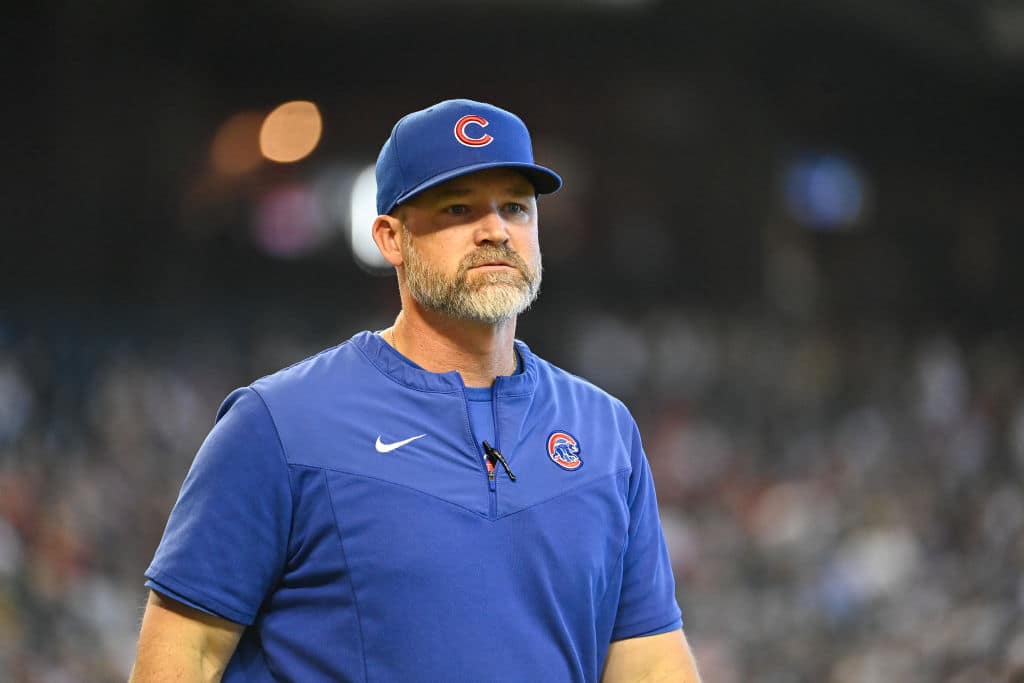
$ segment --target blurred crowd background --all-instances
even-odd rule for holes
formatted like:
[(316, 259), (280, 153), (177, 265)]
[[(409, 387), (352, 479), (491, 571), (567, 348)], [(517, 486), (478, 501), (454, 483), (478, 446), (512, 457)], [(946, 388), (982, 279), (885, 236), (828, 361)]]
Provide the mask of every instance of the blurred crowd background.
[(563, 174), (565, 189), (540, 203), (545, 276), (541, 299), (521, 321), (519, 336), (543, 356), (622, 397), (639, 421), (655, 476), (687, 630), (708, 683), (988, 682), (1024, 680), (1024, 330), (1022, 326), (1024, 223), (1024, 10), (998, 0), (839, 0), (819, 9), (795, 2), (676, 3), (648, 0), (270, 2), (223, 3), (47, 4), (21, 7), (9, 39), (14, 95), (1, 113), (6, 133), (0, 266), (0, 680), (53, 683), (125, 680), (145, 599), (143, 576), (191, 459), (229, 391), (362, 330), (385, 328), (398, 310), (394, 279), (365, 255), (367, 169), (398, 116), (451, 96), (485, 100), (518, 112), (532, 128), (538, 160)]

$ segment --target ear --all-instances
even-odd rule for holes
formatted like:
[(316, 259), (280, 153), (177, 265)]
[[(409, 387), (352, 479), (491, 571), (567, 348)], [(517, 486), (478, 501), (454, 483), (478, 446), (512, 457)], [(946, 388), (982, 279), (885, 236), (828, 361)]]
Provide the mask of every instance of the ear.
[(372, 237), (384, 259), (392, 265), (397, 267), (403, 263), (400, 245), (400, 232), (402, 228), (401, 222), (398, 218), (388, 215), (379, 215), (375, 220), (372, 227)]

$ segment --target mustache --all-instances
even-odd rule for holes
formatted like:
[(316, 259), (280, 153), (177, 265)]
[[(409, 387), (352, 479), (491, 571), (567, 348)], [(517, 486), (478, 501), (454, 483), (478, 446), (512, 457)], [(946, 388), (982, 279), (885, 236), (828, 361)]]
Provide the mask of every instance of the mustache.
[(497, 261), (505, 263), (519, 270), (522, 275), (527, 278), (530, 269), (523, 258), (508, 246), (486, 245), (467, 255), (459, 265), (459, 274), (464, 275), (469, 269)]

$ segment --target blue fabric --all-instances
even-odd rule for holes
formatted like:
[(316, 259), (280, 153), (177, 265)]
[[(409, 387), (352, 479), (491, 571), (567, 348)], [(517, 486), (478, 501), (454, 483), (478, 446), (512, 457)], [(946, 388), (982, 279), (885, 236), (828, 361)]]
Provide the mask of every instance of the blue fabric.
[[(406, 361), (376, 334), (364, 334), (230, 394), (187, 477), (147, 576), (150, 588), (248, 626), (223, 681), (597, 681), (611, 640), (670, 631), (682, 626), (668, 556), (658, 518), (654, 488), (635, 423), (620, 401), (534, 356), (517, 341), (523, 372), (495, 380), (492, 412), (494, 435), (518, 480), (513, 483), (499, 466), (492, 486), (470, 426), (467, 395), (458, 373), (431, 374)], [(567, 471), (552, 459), (548, 443), (558, 431), (575, 438), (582, 466)], [(392, 444), (423, 435), (383, 454), (374, 443)]]

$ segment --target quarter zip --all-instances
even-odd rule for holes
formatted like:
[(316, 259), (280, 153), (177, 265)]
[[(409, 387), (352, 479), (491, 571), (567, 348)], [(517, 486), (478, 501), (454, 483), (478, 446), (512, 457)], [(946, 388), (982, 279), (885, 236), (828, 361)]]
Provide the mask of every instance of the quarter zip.
[(497, 405), (498, 394), (496, 390), (503, 377), (497, 377), (492, 387), (491, 405), (495, 444), (493, 450), (497, 457), (490, 453), (490, 445), (484, 440), (483, 445), (488, 458), (491, 496), (491, 518), (496, 519), (498, 515), (496, 482), (497, 474), (497, 464), (496, 460), (500, 460), (511, 480), (516, 480), (508, 466), (507, 462), (500, 452), (500, 434)]
[(489, 507), (489, 515), (492, 520), (497, 518), (497, 499), (496, 476), (496, 466), (488, 460), (484, 459), (485, 465), (488, 471), (488, 482), (490, 494)]
[[(492, 387), (492, 399), (491, 403), (495, 445), (495, 451), (500, 447), (500, 443), (499, 424), (497, 412), (497, 387), (502, 377), (497, 377)], [(496, 481), (497, 473), (497, 463), (489, 460), (490, 464), (489, 471), (489, 475), (491, 479), (491, 497), (492, 519), (497, 519), (498, 514)], [(489, 445), (485, 441), (483, 444), (486, 453)], [(491, 453), (487, 453), (489, 459)]]
[(497, 496), (496, 483), (497, 465), (500, 463), (511, 481), (515, 483), (516, 477), (510, 468), (507, 461), (499, 450), (490, 445), (485, 439), (482, 443), (487, 460), (489, 483), (491, 494), (491, 504), (492, 518), (497, 518)]
[(507, 461), (499, 450), (493, 447), (485, 440), (483, 443), (484, 450), (490, 463), (489, 470), (492, 473), (496, 471), (496, 466), (499, 461), (512, 482), (516, 481), (516, 477), (512, 471)]
[[(499, 376), (490, 388), (480, 389), (463, 386), (464, 403), (469, 423), (470, 436), (474, 443), (473, 452), (480, 453), (481, 445), (483, 450), (481, 454), (487, 478), (488, 492), (488, 517), (493, 520), (499, 516), (499, 509), (497, 497), (497, 481), (499, 477), (498, 465), (503, 469), (511, 482), (516, 482), (516, 477), (498, 445), (499, 433), (499, 412), (496, 402), (497, 390), (503, 378)], [(480, 405), (485, 401), (489, 402), (489, 406)]]
[[(464, 406), (472, 449), (473, 457), (477, 459), (483, 468), (488, 483), (489, 501), (488, 517), (492, 520), (497, 519), (497, 480), (496, 463), (492, 466), (490, 456), (486, 448), (480, 449), (485, 442), (479, 441), (473, 429), (472, 418), (468, 394), (464, 385), (462, 391)], [(492, 420), (494, 420), (495, 438), (497, 442), (497, 424), (495, 418), (493, 391), (491, 400), (492, 406)]]
[[(497, 404), (497, 396), (498, 398), (497, 388), (503, 377), (497, 377), (492, 387), (492, 399), (491, 403), (492, 411), (492, 420), (494, 428), (494, 446), (495, 450), (499, 450), (501, 448), (499, 424)], [(508, 469), (507, 463), (505, 463), (505, 468)]]

